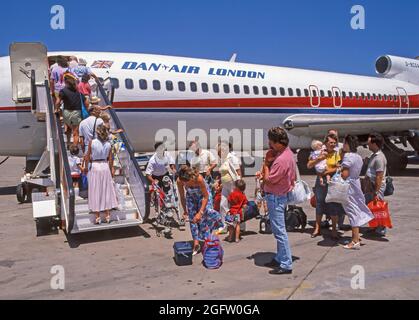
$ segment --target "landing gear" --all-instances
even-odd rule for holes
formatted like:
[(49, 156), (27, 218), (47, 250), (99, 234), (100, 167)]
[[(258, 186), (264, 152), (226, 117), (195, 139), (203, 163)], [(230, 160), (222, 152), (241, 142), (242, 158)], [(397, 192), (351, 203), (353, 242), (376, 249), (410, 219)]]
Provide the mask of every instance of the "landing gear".
[(26, 193), (25, 189), (23, 185), (23, 183), (21, 183), (17, 185), (16, 192), (17, 201), (20, 203), (24, 203), (26, 200)]
[(383, 153), (385, 154), (387, 160), (387, 164), (388, 172), (390, 175), (394, 175), (406, 169), (408, 162), (408, 156), (406, 152), (402, 149), (398, 148), (394, 143), (389, 140), (386, 139), (385, 144), (383, 149)]
[(298, 169), (299, 169), (300, 174), (311, 174), (314, 172), (313, 169), (309, 169), (307, 168), (307, 164), (310, 154), (311, 150), (309, 149), (300, 149), (297, 154)]

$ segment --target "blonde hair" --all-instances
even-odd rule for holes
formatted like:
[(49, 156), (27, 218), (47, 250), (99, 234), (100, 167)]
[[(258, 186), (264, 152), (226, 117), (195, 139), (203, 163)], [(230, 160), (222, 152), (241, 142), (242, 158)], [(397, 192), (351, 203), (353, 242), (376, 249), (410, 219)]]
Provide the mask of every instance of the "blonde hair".
[(323, 146), (323, 142), (322, 142), (319, 140), (313, 140), (311, 144), (312, 151), (313, 150), (318, 150), (317, 146)]
[(109, 136), (109, 132), (107, 127), (103, 125), (99, 125), (96, 129), (97, 137), (103, 142), (107, 141)]
[(102, 112), (99, 117), (105, 122), (109, 122), (111, 119), (110, 115), (106, 112)]

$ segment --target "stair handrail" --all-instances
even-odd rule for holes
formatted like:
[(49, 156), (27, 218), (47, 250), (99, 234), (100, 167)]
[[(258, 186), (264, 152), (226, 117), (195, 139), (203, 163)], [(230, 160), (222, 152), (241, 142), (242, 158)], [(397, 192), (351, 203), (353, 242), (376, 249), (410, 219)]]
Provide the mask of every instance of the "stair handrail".
[[(145, 210), (143, 220), (146, 221), (150, 214), (150, 197), (149, 184), (142, 171), (135, 157), (134, 150), (130, 141), (127, 135), (127, 133), (115, 111), (113, 108), (109, 108), (109, 113), (113, 122), (118, 129), (124, 130), (119, 134), (121, 138), (130, 157), (130, 159), (141, 180), (144, 191), (144, 198), (145, 202), (144, 207)], [(107, 95), (105, 90), (98, 78), (96, 80), (97, 87), (106, 105), (112, 106), (112, 103)], [(101, 81), (105, 81), (110, 78), (106, 78)], [(137, 208), (139, 205), (137, 202)], [(112, 92), (112, 85), (111, 90)]]
[(58, 142), (57, 147), (57, 155), (53, 158), (57, 160), (55, 168), (57, 172), (56, 177), (58, 188), (60, 191), (60, 205), (61, 211), (63, 210), (62, 205), (66, 206), (66, 202), (68, 201), (68, 207), (63, 208), (66, 212), (67, 226), (67, 232), (70, 233), (74, 226), (75, 214), (75, 194), (71, 174), (68, 158), (66, 145), (64, 139), (64, 137), (59, 115), (54, 112), (55, 108), (54, 108), (48, 80), (45, 80), (45, 87), (47, 95), (47, 103), (49, 118), (52, 129), (51, 131), (53, 135), (54, 141)]

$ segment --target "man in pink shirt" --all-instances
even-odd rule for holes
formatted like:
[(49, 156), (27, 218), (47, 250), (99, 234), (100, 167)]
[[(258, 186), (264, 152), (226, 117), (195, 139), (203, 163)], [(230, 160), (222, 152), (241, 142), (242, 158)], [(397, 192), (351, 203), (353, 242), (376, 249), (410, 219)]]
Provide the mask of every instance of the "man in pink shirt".
[(288, 274), (292, 273), (292, 257), (285, 224), (285, 213), (287, 205), (287, 194), (293, 189), (296, 177), (296, 165), (293, 153), (288, 146), (289, 140), (286, 131), (280, 127), (270, 128), (268, 133), (269, 145), (271, 150), (267, 153), (263, 169), (265, 198), (267, 203), (269, 218), (271, 223), (272, 231), (277, 242), (277, 254), (273, 260), (265, 266), (275, 268), (268, 273), (273, 274)]

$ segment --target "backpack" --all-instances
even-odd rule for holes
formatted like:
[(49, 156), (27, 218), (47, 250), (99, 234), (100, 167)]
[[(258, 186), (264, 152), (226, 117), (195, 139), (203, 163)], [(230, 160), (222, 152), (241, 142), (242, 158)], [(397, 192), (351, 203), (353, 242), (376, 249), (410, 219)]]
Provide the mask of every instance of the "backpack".
[(211, 269), (216, 269), (220, 268), (223, 262), (223, 256), (224, 252), (219, 239), (217, 236), (211, 235), (210, 237), (205, 240), (202, 251), (203, 257), (203, 264), (206, 268)]
[(295, 206), (289, 205), (285, 213), (285, 218), (286, 230), (289, 232), (293, 231), (301, 226), (301, 231), (304, 231), (307, 224), (307, 217), (305, 213), (302, 209), (303, 208)]

